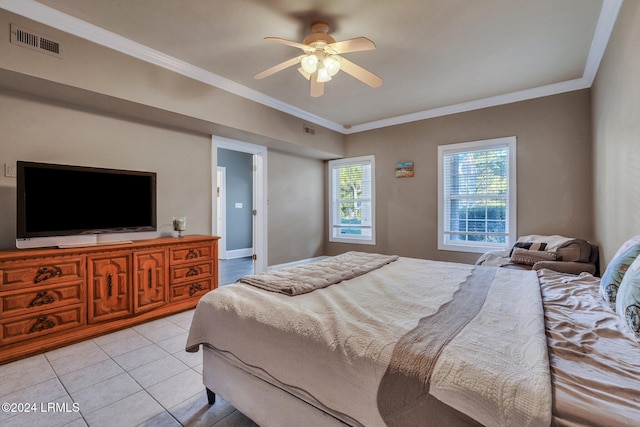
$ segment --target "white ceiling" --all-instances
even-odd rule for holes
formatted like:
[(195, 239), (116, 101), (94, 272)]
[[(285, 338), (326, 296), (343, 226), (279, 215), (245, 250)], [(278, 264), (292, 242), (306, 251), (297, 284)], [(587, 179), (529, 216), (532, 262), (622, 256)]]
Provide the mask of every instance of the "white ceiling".
[[(209, 0), (0, 0), (0, 7), (62, 30), (118, 50), (343, 133), (350, 133), (405, 122), (590, 87), (623, 0)], [(263, 37), (274, 36), (300, 42), (310, 32), (309, 25), (317, 19), (327, 20), (333, 28), (329, 34), (339, 41), (363, 35), (376, 43), (377, 50), (344, 54), (346, 58), (384, 78), (381, 88), (372, 89), (342, 71), (326, 84), (324, 97), (309, 97), (309, 83), (292, 67), (262, 80), (253, 79), (254, 74), (301, 53), (297, 48), (264, 41)]]

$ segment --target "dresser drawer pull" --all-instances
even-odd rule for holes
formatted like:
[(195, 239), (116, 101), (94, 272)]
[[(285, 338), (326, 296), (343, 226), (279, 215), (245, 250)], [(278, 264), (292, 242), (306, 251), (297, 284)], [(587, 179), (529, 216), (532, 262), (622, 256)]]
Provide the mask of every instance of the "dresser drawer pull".
[(201, 272), (201, 271), (200, 267), (195, 266), (191, 266), (190, 268), (189, 266), (189, 270), (186, 274), (187, 277), (190, 277), (199, 275)]
[(59, 268), (53, 267), (50, 270), (49, 267), (42, 267), (37, 270), (37, 274), (35, 278), (34, 279), (34, 283), (39, 283), (43, 281), (47, 280), (52, 277), (55, 277), (61, 275), (61, 271)]
[(31, 301), (29, 305), (30, 307), (46, 305), (55, 302), (55, 297), (51, 295), (49, 295), (47, 291), (42, 291), (38, 292), (35, 298)]
[(195, 259), (199, 257), (199, 255), (197, 251), (191, 247), (185, 257), (187, 259)]
[(189, 286), (189, 295), (190, 297), (194, 296), (197, 292), (202, 290), (203, 288), (201, 284), (200, 283), (196, 283)]
[(50, 320), (47, 316), (40, 316), (34, 324), (30, 329), (29, 333), (44, 331), (42, 330), (50, 329), (56, 326), (54, 321)]
[(107, 285), (107, 291), (108, 297), (111, 297), (113, 293), (112, 289), (113, 285), (113, 278), (112, 274), (108, 274)]

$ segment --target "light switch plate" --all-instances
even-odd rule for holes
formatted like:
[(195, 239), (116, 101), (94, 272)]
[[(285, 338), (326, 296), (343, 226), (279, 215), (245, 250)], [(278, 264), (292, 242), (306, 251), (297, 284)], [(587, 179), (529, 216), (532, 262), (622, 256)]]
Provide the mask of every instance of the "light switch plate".
[(4, 163), (4, 176), (7, 177), (17, 177), (16, 166), (8, 163)]

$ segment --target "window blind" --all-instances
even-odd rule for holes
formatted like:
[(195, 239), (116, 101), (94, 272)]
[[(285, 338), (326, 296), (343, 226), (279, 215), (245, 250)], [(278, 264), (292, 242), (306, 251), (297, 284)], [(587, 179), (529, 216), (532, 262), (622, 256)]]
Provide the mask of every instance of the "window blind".
[(365, 158), (357, 159), (344, 159), (340, 161), (330, 162), (330, 197), (331, 201), (330, 238), (335, 241), (345, 240), (368, 241), (373, 240), (373, 160), (370, 155)]
[(463, 243), (504, 246), (509, 240), (509, 202), (510, 198), (509, 161), (510, 151), (508, 145), (486, 149), (472, 150), (464, 149), (445, 152), (443, 156), (444, 227), (443, 231), (445, 243)]

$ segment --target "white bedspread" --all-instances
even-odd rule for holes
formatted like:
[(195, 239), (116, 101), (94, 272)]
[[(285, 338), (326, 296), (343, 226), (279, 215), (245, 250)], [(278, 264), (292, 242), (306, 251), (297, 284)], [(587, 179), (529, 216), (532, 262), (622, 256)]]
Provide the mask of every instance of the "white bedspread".
[[(335, 414), (346, 414), (353, 423), (368, 426), (385, 426), (377, 404), (378, 390), (399, 339), (417, 326), (421, 319), (433, 315), (453, 298), (475, 266), (470, 265), (401, 258), (395, 262), (362, 276), (305, 294), (293, 297), (266, 291), (243, 284), (224, 286), (205, 295), (198, 304), (187, 343), (187, 351), (197, 351), (200, 344), (209, 345), (262, 372), (263, 376)], [(551, 417), (551, 389), (540, 290), (535, 272), (496, 268), (495, 276), (478, 313), (442, 350), (433, 370), (429, 393), (449, 406), (468, 415), (484, 425), (521, 426), (549, 426)], [(417, 425), (429, 425), (425, 420)]]

